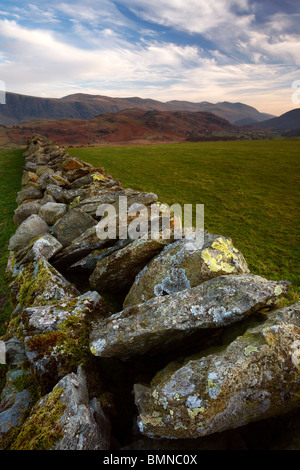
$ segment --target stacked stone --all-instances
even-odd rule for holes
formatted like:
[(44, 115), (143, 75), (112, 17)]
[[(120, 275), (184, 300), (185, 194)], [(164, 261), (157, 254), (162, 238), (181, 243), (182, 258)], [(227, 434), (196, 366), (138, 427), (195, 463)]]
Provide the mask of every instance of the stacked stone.
[[(205, 232), (203, 245), (186, 237), (176, 241), (171, 233), (169, 238), (100, 239), (97, 234), (99, 204), (111, 204), (117, 209), (120, 196), (127, 196), (129, 209), (127, 216), (130, 221), (130, 207), (159, 205), (157, 195), (123, 188), (120, 181), (105, 173), (104, 168), (96, 168), (69, 154), (42, 136), (34, 136), (28, 141), (21, 190), (18, 194), (14, 221), (18, 228), (9, 243), (10, 256), (7, 270), (12, 275), (11, 296), (15, 308), (5, 339), (9, 368), (0, 406), (0, 447), (14, 449), (109, 449), (112, 441), (109, 407), (103, 398), (107, 394), (106, 385), (99, 373), (102, 364), (108, 359), (134, 363), (137, 358), (148, 360), (172, 356), (173, 360), (155, 374), (147, 384), (135, 382), (133, 387), (137, 425), (135, 439), (193, 439), (246, 425), (251, 422), (287, 413), (299, 408), (300, 384), (300, 303), (279, 309), (278, 302), (287, 293), (289, 282), (268, 280), (250, 272), (244, 257), (229, 238)], [(42, 396), (37, 398), (28, 383), (38, 382)], [(25, 385), (19, 390), (20, 377)], [(45, 428), (53, 430), (48, 437)], [(118, 374), (117, 368), (109, 374)]]

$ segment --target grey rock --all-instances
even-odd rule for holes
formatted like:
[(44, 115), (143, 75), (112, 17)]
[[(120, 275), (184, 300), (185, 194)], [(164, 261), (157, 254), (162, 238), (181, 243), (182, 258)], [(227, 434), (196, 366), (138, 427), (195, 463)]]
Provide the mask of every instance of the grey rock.
[(96, 215), (99, 205), (104, 204), (110, 204), (114, 206), (117, 212), (119, 207), (119, 197), (127, 197), (127, 205), (129, 209), (133, 203), (142, 204), (146, 206), (156, 202), (158, 198), (156, 194), (152, 193), (142, 193), (129, 188), (115, 191), (110, 191), (104, 190), (104, 192), (94, 196), (91, 196), (79, 202), (78, 207), (82, 208), (86, 212), (94, 216)]
[(133, 241), (123, 248), (100, 260), (90, 278), (90, 284), (93, 289), (99, 290), (105, 292), (118, 292), (122, 290), (128, 290), (132, 284), (136, 276), (152, 258), (160, 252), (171, 241), (166, 239), (145, 239), (141, 238)]
[(62, 203), (48, 202), (40, 208), (38, 215), (50, 226), (53, 226), (57, 221), (58, 220), (65, 215), (67, 211), (67, 205)]
[(96, 225), (96, 221), (89, 215), (82, 210), (76, 208), (68, 211), (61, 219), (56, 222), (52, 228), (52, 233), (64, 247), (68, 246), (77, 238), (81, 235), (88, 229)]
[(95, 269), (99, 261), (117, 251), (123, 248), (133, 241), (130, 239), (126, 239), (124, 240), (118, 240), (113, 246), (91, 251), (89, 254), (73, 264), (66, 270), (69, 272), (78, 272), (87, 273), (91, 275)]
[(81, 196), (85, 194), (85, 189), (81, 188), (77, 188), (79, 189), (66, 189), (64, 195), (65, 201), (67, 204), (78, 205), (78, 201), (80, 200)]
[(259, 276), (247, 274), (239, 275), (226, 275), (207, 281), (196, 287), (175, 293), (168, 296), (153, 298), (146, 302), (126, 309), (106, 319), (101, 320), (95, 324), (90, 337), (90, 348), (94, 355), (101, 357), (119, 357), (125, 359), (131, 356), (147, 353), (149, 351), (158, 351), (166, 349), (194, 333), (200, 331), (224, 327), (240, 321), (252, 314), (266, 307), (270, 308), (287, 291), (288, 287), (286, 282), (269, 281)]
[(15, 264), (14, 268), (19, 268), (23, 264), (35, 262), (42, 258), (48, 260), (51, 258), (61, 250), (62, 246), (57, 239), (50, 234), (47, 233), (42, 235), (35, 239), (31, 242), (24, 248), (15, 253)]
[(43, 198), (38, 202), (40, 202), (40, 206), (42, 206), (50, 202), (53, 203), (55, 203), (56, 202), (54, 198), (54, 197), (49, 194), (45, 194)]
[(65, 191), (63, 188), (55, 184), (48, 184), (45, 191), (45, 195), (49, 195), (53, 197), (55, 201), (61, 203), (65, 203), (65, 196), (64, 198)]
[(85, 374), (81, 367), (79, 367), (77, 373), (71, 373), (62, 378), (48, 395), (44, 396), (36, 405), (27, 421), (24, 424), (20, 432), (24, 450), (38, 450), (32, 442), (29, 448), (29, 443), (26, 439), (26, 425), (39, 420), (39, 415), (44, 412), (45, 418), (40, 424), (40, 431), (41, 435), (47, 433), (48, 429), (51, 424), (50, 417), (51, 414), (49, 409), (49, 422), (47, 422), (47, 408), (53, 403), (59, 411), (59, 428), (56, 436), (54, 436), (52, 444), (48, 443), (51, 447), (42, 450), (108, 450), (110, 443), (110, 424), (101, 407), (100, 403), (95, 399), (90, 401), (87, 387)]
[(25, 220), (30, 216), (34, 214), (38, 214), (39, 211), (41, 206), (40, 201), (41, 200), (35, 200), (33, 201), (25, 202), (18, 207), (14, 212), (13, 223), (19, 226)]
[(85, 231), (82, 235), (73, 240), (71, 244), (63, 249), (52, 261), (54, 267), (58, 269), (65, 268), (75, 263), (86, 256), (94, 250), (98, 250), (115, 243), (115, 240), (100, 240), (97, 234), (95, 225)]
[(144, 271), (138, 274), (124, 302), (124, 308), (146, 301), (153, 297), (167, 295), (192, 287), (196, 286), (207, 280), (221, 275), (232, 274), (249, 273), (247, 263), (242, 254), (233, 245), (231, 239), (220, 236), (205, 233), (203, 246), (186, 238), (179, 240), (168, 246), (148, 264)]
[(18, 205), (20, 205), (26, 200), (32, 200), (41, 199), (43, 196), (42, 192), (36, 188), (32, 186), (30, 186), (18, 192), (16, 201)]
[(25, 362), (27, 358), (26, 357), (25, 349), (23, 341), (20, 340), (14, 337), (9, 339), (9, 340), (5, 342), (6, 358), (6, 363), (10, 365), (11, 366), (18, 366), (24, 362)]
[(299, 395), (300, 388), (299, 373), (300, 341), (300, 303), (271, 313), (266, 316), (266, 321), (248, 330), (220, 351), (212, 354), (205, 353), (186, 358), (183, 362), (170, 364), (156, 375), (149, 386), (138, 384), (134, 387), (135, 401), (139, 411), (138, 423), (141, 433), (149, 437), (176, 438), (194, 438), (244, 426), (251, 422), (277, 416), (298, 408), (300, 404)]
[(31, 392), (25, 388), (22, 391), (15, 383), (25, 376), (29, 376), (29, 372), (25, 372), (21, 369), (13, 369), (15, 370), (8, 371), (6, 375), (6, 384), (1, 394), (0, 411), (0, 449), (5, 449), (7, 445), (6, 441), (13, 429), (20, 426), (24, 423), (25, 412), (32, 406), (33, 400)]
[(26, 308), (23, 312), (22, 316), (24, 324), (24, 332), (31, 336), (49, 331), (57, 331), (62, 322), (64, 322), (70, 315), (75, 316), (82, 320), (90, 313), (94, 311), (95, 308), (101, 299), (100, 295), (96, 292), (90, 292), (71, 298), (66, 297), (61, 299), (60, 302), (55, 305), (46, 305)]
[(38, 236), (49, 232), (49, 228), (45, 221), (35, 214), (33, 214), (24, 221), (21, 224), (17, 229), (14, 235), (10, 239), (8, 248), (10, 251), (14, 251), (19, 250), (23, 248), (34, 238)]
[(62, 379), (57, 386), (64, 389), (61, 399), (66, 406), (66, 410), (60, 420), (60, 424), (63, 429), (63, 436), (58, 443), (54, 444), (53, 450), (108, 450), (110, 445), (110, 434), (111, 428), (110, 423), (103, 411), (100, 402), (95, 398), (90, 401), (87, 388), (85, 375), (82, 369), (78, 368), (77, 374), (71, 374)]

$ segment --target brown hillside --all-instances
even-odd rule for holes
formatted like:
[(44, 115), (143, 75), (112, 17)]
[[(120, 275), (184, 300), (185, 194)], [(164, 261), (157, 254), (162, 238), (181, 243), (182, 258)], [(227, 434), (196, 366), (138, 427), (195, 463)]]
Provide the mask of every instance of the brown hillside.
[(188, 140), (193, 140), (201, 135), (208, 138), (213, 132), (220, 131), (235, 133), (239, 129), (227, 121), (211, 113), (205, 112), (195, 112), (179, 111), (175, 112), (155, 111), (145, 111), (138, 109), (134, 109), (113, 113), (104, 114), (88, 120), (70, 119), (63, 119), (49, 120), (43, 119), (27, 121), (18, 125), (0, 127), (0, 144), (2, 148), (7, 147), (8, 143), (19, 146), (24, 144), (29, 136), (35, 134), (41, 134), (56, 141), (58, 145), (65, 146), (72, 145), (76, 146), (117, 144), (130, 143), (177, 142)]

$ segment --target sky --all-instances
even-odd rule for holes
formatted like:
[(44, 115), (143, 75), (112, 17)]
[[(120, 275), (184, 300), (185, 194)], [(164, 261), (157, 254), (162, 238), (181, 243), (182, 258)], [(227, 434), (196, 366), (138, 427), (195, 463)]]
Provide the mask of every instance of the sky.
[(206, 101), (216, 103), (221, 101), (242, 102), (255, 107), (260, 111), (278, 115), (298, 107), (300, 102), (300, 0), (86, 0), (20, 1), (0, 0), (0, 83), (6, 91), (35, 96), (59, 98), (74, 93), (84, 93), (118, 97), (133, 97), (150, 98), (162, 101), (181, 100), (196, 102)]

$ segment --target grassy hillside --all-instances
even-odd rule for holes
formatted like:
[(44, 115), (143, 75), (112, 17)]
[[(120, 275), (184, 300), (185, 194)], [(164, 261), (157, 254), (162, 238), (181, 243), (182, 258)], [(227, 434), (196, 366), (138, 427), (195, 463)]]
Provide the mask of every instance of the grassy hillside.
[(5, 331), (5, 322), (10, 318), (11, 310), (9, 300), (8, 281), (5, 275), (5, 270), (8, 257), (7, 244), (9, 239), (13, 234), (16, 228), (12, 220), (14, 211), (17, 206), (15, 201), (17, 193), (21, 188), (21, 184), (22, 168), (24, 161), (22, 154), (24, 150), (2, 150), (0, 153), (0, 337)]
[(171, 204), (176, 203), (205, 204), (205, 229), (211, 232), (231, 237), (236, 245), (244, 254), (252, 272), (274, 279), (288, 279), (299, 288), (299, 245), (300, 237), (299, 222), (300, 192), (300, 140), (286, 140), (243, 142), (221, 142), (187, 143), (151, 146), (102, 147), (94, 148), (70, 149), (70, 153), (96, 166), (104, 166), (112, 175), (121, 179), (124, 186), (157, 193), (161, 201)]

